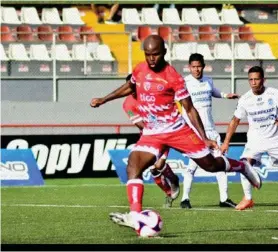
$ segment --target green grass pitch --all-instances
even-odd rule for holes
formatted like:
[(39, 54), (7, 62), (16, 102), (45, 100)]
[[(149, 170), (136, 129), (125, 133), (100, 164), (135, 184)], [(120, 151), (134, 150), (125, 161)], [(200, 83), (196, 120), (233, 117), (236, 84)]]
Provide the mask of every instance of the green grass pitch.
[[(128, 208), (125, 185), (120, 185), (118, 178), (97, 179), (48, 179), (45, 186), (39, 187), (1, 187), (1, 200), (2, 244), (278, 244), (278, 183), (264, 183), (260, 191), (254, 190), (255, 207), (251, 210), (243, 211), (236, 211), (232, 209), (218, 208), (219, 199), (218, 184), (194, 183), (191, 194), (192, 210), (179, 209), (180, 196), (174, 203), (172, 209), (163, 209), (164, 195), (156, 185), (145, 185), (144, 209), (153, 208), (161, 214), (164, 224), (162, 231), (159, 238), (138, 238), (132, 229), (116, 225), (109, 220), (108, 214), (115, 211), (126, 212)], [(242, 189), (240, 183), (230, 183), (229, 188), (229, 197), (238, 203), (242, 197)]]

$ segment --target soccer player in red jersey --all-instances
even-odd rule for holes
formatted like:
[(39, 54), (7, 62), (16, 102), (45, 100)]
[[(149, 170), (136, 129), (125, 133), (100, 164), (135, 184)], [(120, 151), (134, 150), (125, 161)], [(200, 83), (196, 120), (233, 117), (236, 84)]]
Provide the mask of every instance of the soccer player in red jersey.
[[(136, 87), (137, 100), (139, 103), (139, 109), (144, 122), (144, 127), (142, 135), (137, 143), (132, 150), (128, 158), (127, 173), (128, 177), (127, 188), (127, 194), (130, 207), (130, 213), (126, 214), (114, 213), (110, 214), (111, 219), (115, 222), (122, 225), (133, 226), (138, 215), (142, 210), (142, 203), (144, 188), (142, 177), (142, 172), (155, 162), (162, 154), (165, 149), (171, 147), (185, 154), (190, 158), (194, 160), (198, 166), (209, 172), (217, 172), (221, 171), (232, 172), (240, 172), (247, 178), (254, 187), (261, 188), (261, 180), (258, 174), (247, 162), (230, 159), (224, 156), (215, 157), (211, 154), (209, 149), (220, 149), (216, 142), (207, 138), (205, 132), (202, 122), (198, 113), (194, 107), (182, 76), (176, 72), (176, 70), (165, 61), (164, 56), (166, 53), (165, 45), (163, 39), (157, 35), (151, 35), (144, 40), (145, 62), (140, 63), (133, 69), (131, 80), (103, 98), (93, 98), (90, 105), (93, 107), (97, 107), (111, 100), (126, 96), (132, 93)], [(199, 134), (199, 137), (192, 128), (188, 126), (184, 119), (178, 111), (175, 100), (180, 101), (187, 114), (190, 121)]]

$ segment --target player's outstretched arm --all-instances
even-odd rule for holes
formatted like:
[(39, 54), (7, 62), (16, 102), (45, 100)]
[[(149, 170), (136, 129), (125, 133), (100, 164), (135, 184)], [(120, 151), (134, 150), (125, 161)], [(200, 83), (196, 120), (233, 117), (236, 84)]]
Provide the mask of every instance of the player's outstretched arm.
[(212, 96), (216, 98), (234, 99), (236, 99), (240, 98), (240, 95), (239, 95), (235, 93), (227, 93), (229, 94), (222, 92), (218, 89), (213, 86), (212, 91)]
[(206, 135), (203, 124), (200, 117), (198, 112), (193, 105), (192, 101), (190, 96), (186, 98), (181, 100), (180, 101), (186, 112), (190, 121), (193, 126), (197, 130), (201, 137), (205, 142), (208, 147), (215, 149), (219, 149), (219, 147), (216, 142), (217, 141), (209, 140), (206, 136)]
[(109, 94), (104, 97), (100, 98), (93, 98), (91, 101), (90, 106), (93, 107), (98, 107), (103, 104), (109, 101), (114, 100), (119, 98), (124, 97), (134, 92), (133, 87), (134, 85), (129, 81), (128, 81), (120, 87), (115, 90)]
[(233, 117), (227, 129), (227, 130), (224, 142), (223, 143), (221, 146), (221, 152), (223, 153), (227, 153), (229, 146), (229, 145), (231, 138), (236, 130), (240, 122), (240, 119), (234, 116)]

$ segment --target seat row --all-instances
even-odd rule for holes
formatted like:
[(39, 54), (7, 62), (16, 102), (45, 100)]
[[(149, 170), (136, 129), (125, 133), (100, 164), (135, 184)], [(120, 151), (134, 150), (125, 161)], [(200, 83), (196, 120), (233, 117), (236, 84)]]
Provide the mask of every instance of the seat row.
[(246, 41), (256, 41), (253, 33), (251, 27), (245, 26), (241, 26), (236, 29), (233, 29), (232, 26), (226, 25), (219, 26), (218, 28), (213, 28), (209, 25), (201, 26), (198, 27), (196, 33), (192, 27), (188, 25), (183, 25), (185, 26), (181, 26), (176, 30), (168, 26), (160, 26), (156, 28), (152, 28), (149, 26), (138, 26), (137, 31), (137, 36), (138, 40), (143, 40), (147, 37), (152, 34), (158, 34), (166, 41), (168, 41), (170, 36), (172, 41), (219, 41), (217, 40), (224, 41), (231, 41), (232, 33), (236, 34), (235, 35), (235, 41), (241, 40)]
[[(33, 42), (37, 40), (45, 41), (49, 41), (49, 42), (53, 41), (53, 35), (55, 31), (50, 25), (41, 25), (34, 29), (28, 25), (21, 25), (16, 27), (16, 32), (12, 32), (9, 26), (1, 26), (1, 42), (13, 42), (17, 41), (28, 42)], [(86, 36), (86, 41), (91, 42), (100, 42), (100, 38), (98, 34), (95, 34), (92, 27), (82, 26), (78, 30), (78, 32), (74, 32), (72, 26), (68, 26), (60, 26), (56, 29), (57, 35), (57, 40), (68, 42), (74, 42), (83, 41)]]
[(50, 61), (54, 59), (61, 61), (70, 61), (74, 60), (79, 61), (84, 61), (85, 59), (89, 61), (95, 60), (104, 61), (115, 61), (115, 59), (111, 53), (109, 46), (104, 44), (94, 43), (88, 43), (86, 47), (84, 44), (73, 44), (70, 51), (66, 44), (58, 44), (51, 46), (50, 51), (45, 44), (31, 44), (28, 52), (24, 44), (20, 43), (19, 44), (11, 43), (8, 48), (7, 54), (2, 44), (0, 44), (0, 55), (2, 61), (12, 60), (17, 61), (28, 61), (32, 60), (45, 61)]
[(200, 14), (196, 8), (183, 8), (180, 16), (176, 8), (164, 8), (162, 11), (162, 20), (160, 20), (157, 10), (154, 8), (143, 8), (140, 14), (137, 9), (133, 8), (123, 8), (122, 13), (122, 23), (129, 25), (140, 25), (144, 24), (151, 25), (159, 25), (163, 24), (180, 25), (184, 24), (197, 25), (207, 24), (214, 25), (229, 24), (238, 25), (242, 25), (243, 23), (239, 18), (236, 8), (230, 9), (223, 8), (219, 14), (215, 8), (203, 8), (200, 12)]
[(41, 19), (40, 18), (36, 8), (34, 7), (22, 7), (19, 15), (14, 7), (1, 7), (1, 23), (9, 24), (14, 25), (23, 24), (38, 25), (45, 24), (60, 25), (64, 24), (79, 25), (85, 25), (81, 18), (79, 11), (76, 7), (70, 8), (62, 8), (62, 21), (60, 15), (57, 8), (42, 8)]
[[(206, 44), (191, 42), (193, 43), (177, 43), (173, 44), (172, 51), (168, 53), (167, 57), (170, 57), (169, 53), (172, 53), (172, 60), (178, 60), (187, 61), (192, 53), (199, 53), (203, 55), (206, 60), (232, 60), (233, 54), (230, 45), (227, 43), (215, 43), (212, 49)], [(234, 58), (241, 60), (253, 60), (257, 59), (270, 60), (276, 59), (273, 54), (270, 46), (266, 43), (256, 43), (254, 48), (251, 49), (250, 45), (247, 43), (236, 43), (234, 50)]]

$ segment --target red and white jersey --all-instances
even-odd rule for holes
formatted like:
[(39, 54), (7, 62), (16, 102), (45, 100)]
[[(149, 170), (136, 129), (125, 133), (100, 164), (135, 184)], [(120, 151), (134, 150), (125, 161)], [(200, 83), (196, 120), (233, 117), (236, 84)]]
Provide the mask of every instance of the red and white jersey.
[(188, 97), (189, 94), (185, 86), (184, 80), (180, 74), (176, 72), (174, 68), (168, 64), (165, 67), (161, 72), (157, 73), (151, 70), (146, 62), (142, 62), (137, 65), (133, 71), (131, 81), (136, 86), (137, 100), (139, 104), (138, 108), (145, 125), (143, 132), (144, 135), (149, 135), (172, 132), (179, 130), (186, 124), (185, 121), (179, 112), (176, 103), (173, 101), (178, 101)]
[(138, 122), (142, 121), (142, 116), (141, 118), (140, 111), (138, 109), (138, 105), (139, 105), (136, 99), (134, 99), (132, 95), (128, 95), (130, 96), (127, 96), (125, 100), (124, 99), (123, 108), (124, 110), (133, 124), (137, 123)]

